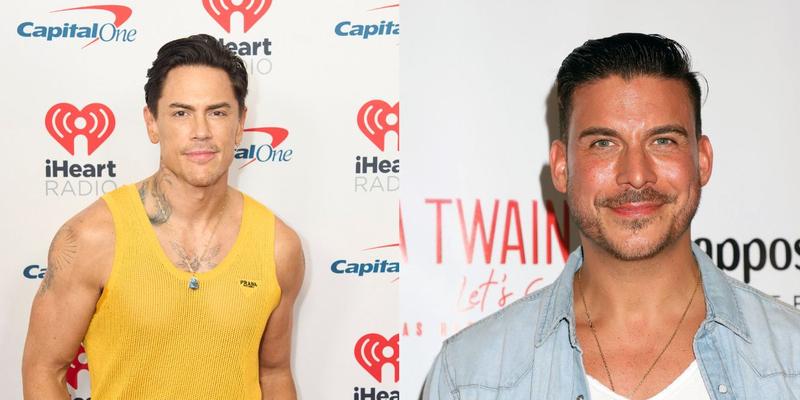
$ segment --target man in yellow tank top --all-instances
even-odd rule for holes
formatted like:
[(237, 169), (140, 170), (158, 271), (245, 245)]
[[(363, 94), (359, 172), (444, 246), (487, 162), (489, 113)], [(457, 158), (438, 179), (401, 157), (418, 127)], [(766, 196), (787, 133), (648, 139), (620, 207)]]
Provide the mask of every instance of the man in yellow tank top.
[(228, 171), (242, 136), (246, 114), (247, 74), (242, 60), (208, 35), (197, 35), (164, 44), (147, 75), (144, 114), (149, 140), (160, 147), (160, 167), (154, 175), (134, 185), (125, 186), (103, 197), (66, 222), (56, 234), (49, 249), (48, 272), (33, 303), (23, 359), (23, 382), (25, 399), (68, 399), (64, 375), (82, 341), (86, 347), (93, 399), (296, 399), (296, 392), (290, 365), (294, 303), (303, 279), (304, 265), (301, 244), (297, 234), (262, 205), (228, 185)]

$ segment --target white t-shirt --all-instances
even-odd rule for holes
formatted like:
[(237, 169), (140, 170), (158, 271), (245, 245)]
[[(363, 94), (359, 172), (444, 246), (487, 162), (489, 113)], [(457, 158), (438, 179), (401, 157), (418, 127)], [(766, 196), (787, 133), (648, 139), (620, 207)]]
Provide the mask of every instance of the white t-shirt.
[[(710, 400), (697, 364), (696, 359), (671, 384), (655, 395), (647, 400), (684, 400), (688, 399), (697, 400)], [(614, 392), (591, 376), (587, 375), (588, 384), (590, 395), (592, 400), (627, 400), (627, 398)]]

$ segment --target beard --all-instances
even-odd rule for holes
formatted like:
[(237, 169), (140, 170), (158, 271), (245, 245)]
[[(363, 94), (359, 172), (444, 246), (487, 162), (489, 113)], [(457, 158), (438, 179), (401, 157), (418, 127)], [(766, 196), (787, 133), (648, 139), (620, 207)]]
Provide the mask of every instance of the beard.
[[(652, 202), (663, 205), (675, 204), (678, 196), (665, 194), (650, 187), (638, 190), (630, 189), (614, 196), (597, 198), (592, 207), (583, 207), (575, 202), (575, 194), (571, 179), (567, 185), (567, 200), (571, 216), (584, 236), (617, 259), (623, 261), (634, 261), (652, 258), (677, 241), (677, 239), (687, 231), (699, 205), (701, 194), (701, 186), (698, 177), (690, 187), (688, 199), (684, 207), (677, 208), (667, 215), (655, 215), (642, 218), (625, 219), (621, 221), (603, 221), (596, 210), (617, 207), (627, 203), (638, 202)], [(667, 229), (657, 233), (655, 238), (648, 241), (631, 240), (625, 237), (635, 237), (643, 230), (655, 224), (668, 224)], [(608, 223), (629, 234), (616, 239), (610, 236)]]

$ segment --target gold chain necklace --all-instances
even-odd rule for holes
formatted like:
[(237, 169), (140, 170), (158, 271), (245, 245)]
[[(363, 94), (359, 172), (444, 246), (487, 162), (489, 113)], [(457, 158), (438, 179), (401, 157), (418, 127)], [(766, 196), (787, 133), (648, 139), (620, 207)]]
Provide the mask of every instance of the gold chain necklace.
[[(680, 319), (667, 343), (647, 370), (641, 379), (633, 389), (626, 397), (631, 398), (637, 392), (674, 339), (680, 326), (684, 320), (692, 303), (700, 284), (700, 279), (696, 276), (696, 283), (689, 301)], [(603, 352), (587, 306), (580, 279), (581, 273), (579, 269), (576, 281), (583, 305), (589, 327), (594, 338), (601, 357), (602, 362), (608, 379), (611, 386), (611, 390), (616, 392), (615, 388), (607, 362)]]
[(228, 195), (226, 190), (223, 206), (217, 216), (217, 220), (212, 231), (203, 248), (203, 253), (199, 258), (195, 256), (194, 260), (190, 259), (183, 251), (179, 251), (179, 255), (182, 259), (182, 264), (188, 268), (192, 274), (188, 286), (189, 289), (195, 290), (199, 289), (199, 281), (196, 275), (201, 265), (200, 260), (204, 260), (208, 252), (211, 241), (214, 237), (222, 219), (223, 214), (226, 209), (228, 201)]

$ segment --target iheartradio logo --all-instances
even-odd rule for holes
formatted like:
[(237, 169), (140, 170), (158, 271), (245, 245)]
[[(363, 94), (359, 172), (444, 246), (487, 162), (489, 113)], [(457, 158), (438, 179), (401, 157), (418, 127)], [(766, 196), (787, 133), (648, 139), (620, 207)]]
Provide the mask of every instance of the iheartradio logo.
[(87, 152), (90, 156), (113, 132), (115, 125), (114, 115), (110, 108), (100, 103), (92, 103), (79, 110), (73, 105), (68, 103), (58, 103), (49, 109), (45, 118), (45, 126), (51, 136), (67, 151), (74, 156), (74, 142), (76, 136), (83, 135), (87, 141)]
[(382, 367), (387, 363), (392, 365), (394, 370), (394, 382), (399, 382), (399, 334), (394, 335), (388, 340), (382, 335), (375, 333), (370, 333), (361, 337), (356, 343), (354, 350), (354, 354), (357, 361), (367, 372), (379, 382), (383, 383), (382, 374)]
[(69, 386), (74, 390), (78, 390), (78, 373), (82, 370), (88, 371), (88, 364), (80, 361), (80, 356), (83, 355), (85, 359), (85, 348), (81, 345), (73, 360), (67, 370), (66, 375), (66, 381)]
[(272, 0), (242, 0), (239, 5), (233, 4), (232, 0), (203, 0), (203, 5), (208, 13), (226, 32), (230, 33), (231, 17), (233, 13), (238, 12), (242, 14), (243, 18), (243, 29), (245, 33), (249, 31), (268, 10), (271, 5)]
[(386, 134), (394, 131), (397, 135), (397, 150), (400, 151), (399, 128), (399, 119), (400, 117), (399, 102), (394, 104), (393, 106), (382, 100), (370, 100), (359, 109), (357, 117), (358, 126), (362, 132), (379, 150), (384, 151)]

